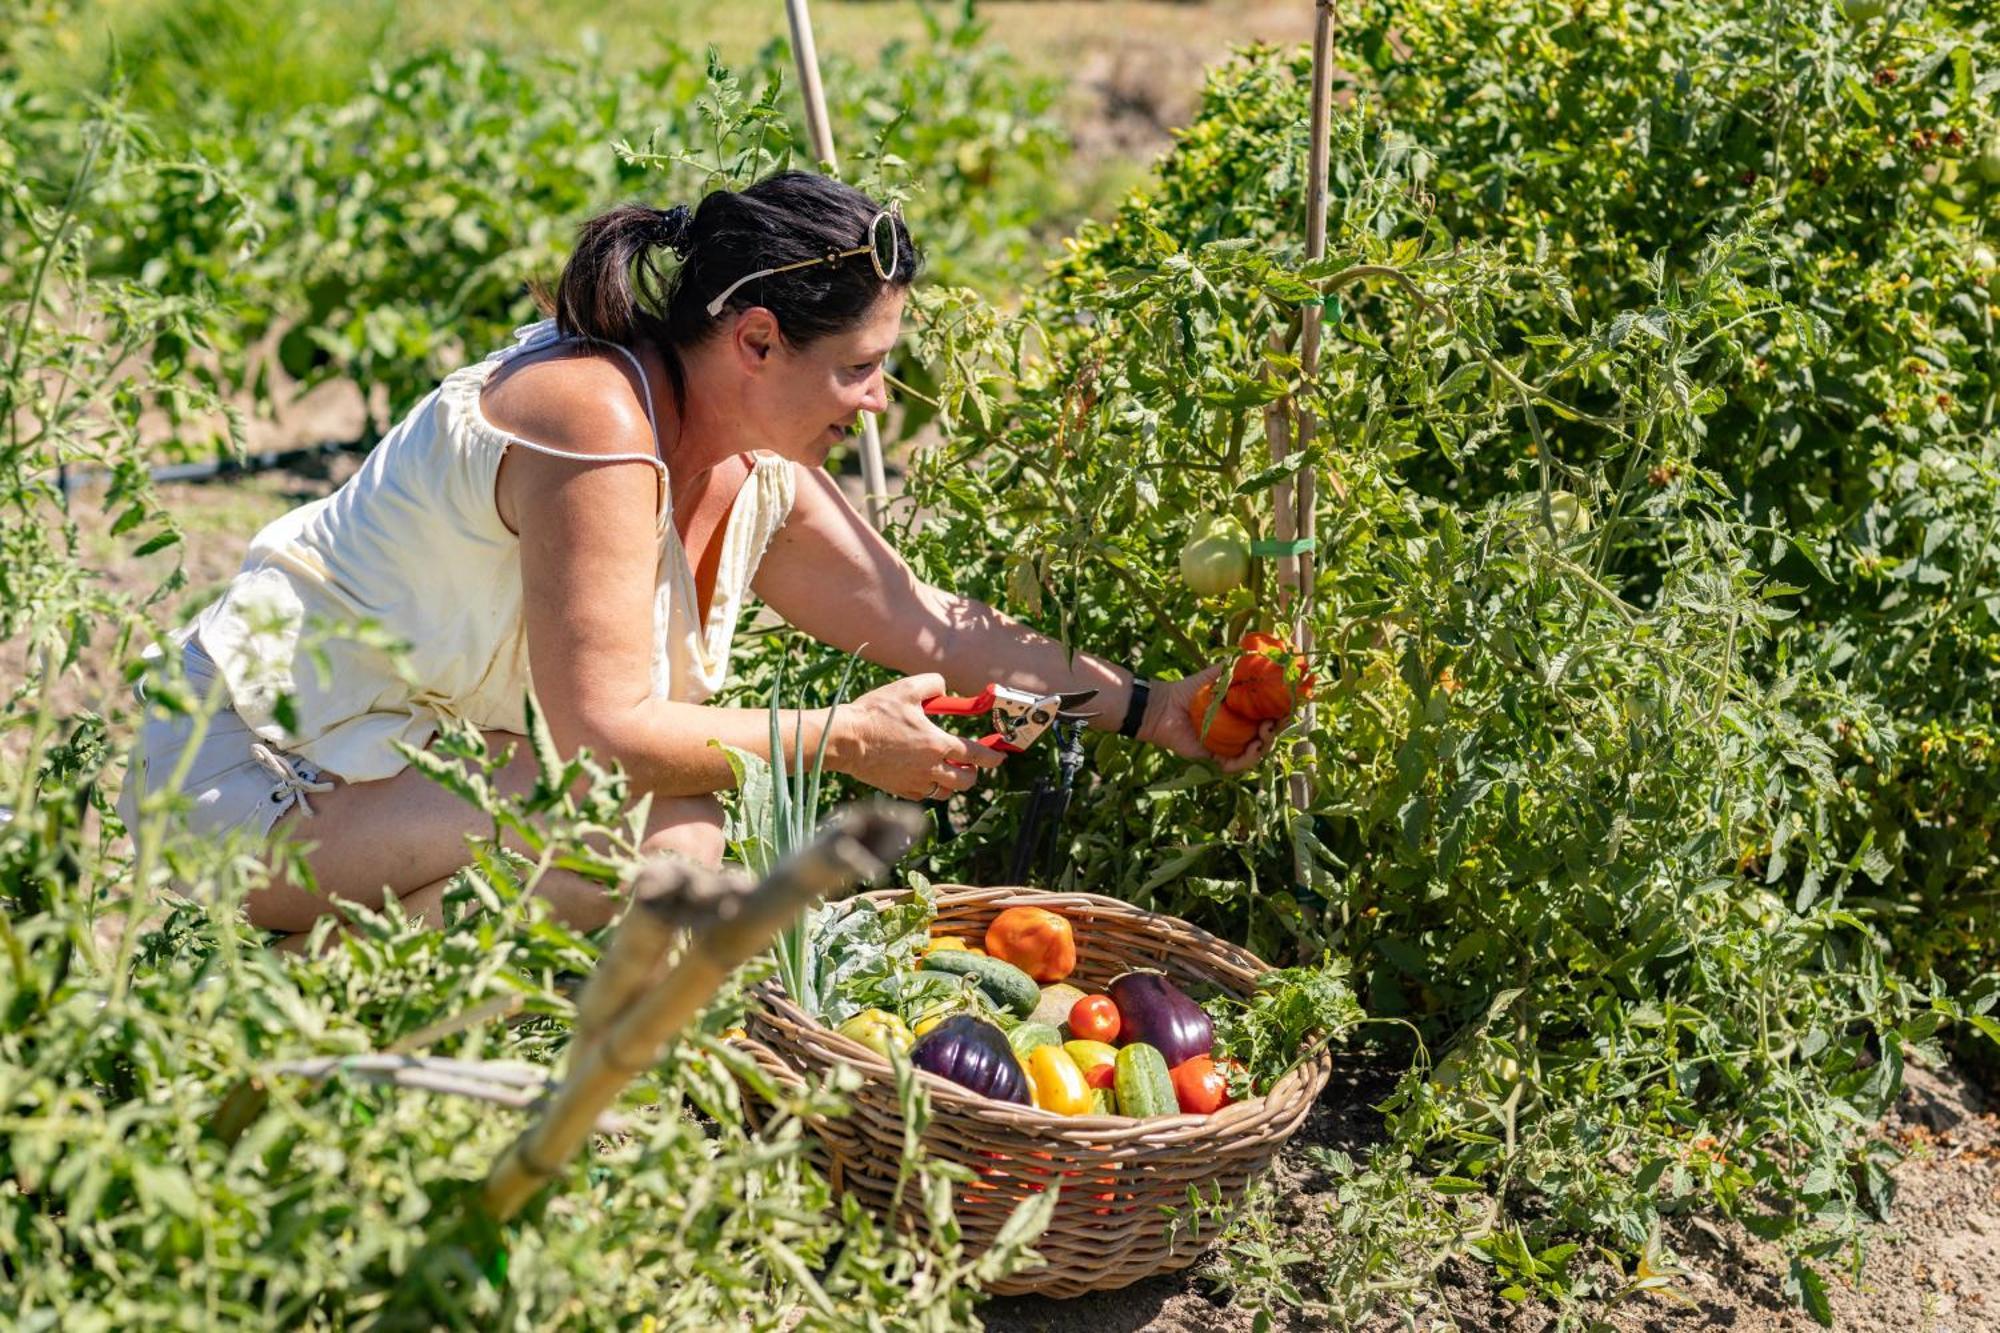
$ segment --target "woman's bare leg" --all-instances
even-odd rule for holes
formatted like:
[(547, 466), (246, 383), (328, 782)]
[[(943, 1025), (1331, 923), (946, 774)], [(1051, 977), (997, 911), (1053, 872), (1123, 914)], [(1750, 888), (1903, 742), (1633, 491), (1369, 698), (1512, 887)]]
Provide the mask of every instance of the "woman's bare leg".
[[(302, 932), (343, 899), (379, 910), (386, 890), (395, 892), (406, 912), (421, 912), (427, 920), (441, 920), (443, 885), (469, 862), (467, 838), (490, 835), (492, 822), (483, 812), (411, 768), (393, 777), (368, 783), (338, 783), (333, 791), (309, 797), (315, 814), (306, 819), (296, 810), (281, 823), (281, 833), (308, 844), (307, 860), (319, 887), (315, 894), (281, 875), (245, 902), (250, 922), (268, 930)], [(650, 853), (672, 851), (706, 864), (719, 864), (724, 848), (720, 806), (713, 796), (654, 798), (643, 848)], [(564, 921), (581, 929), (593, 929), (609, 921), (614, 909), (602, 886), (569, 872), (551, 870), (536, 887)], [(537, 766), (523, 738), (494, 731), (485, 737), (491, 750), (515, 746), (515, 758), (495, 776), (495, 786), (506, 795), (519, 795), (533, 787)]]

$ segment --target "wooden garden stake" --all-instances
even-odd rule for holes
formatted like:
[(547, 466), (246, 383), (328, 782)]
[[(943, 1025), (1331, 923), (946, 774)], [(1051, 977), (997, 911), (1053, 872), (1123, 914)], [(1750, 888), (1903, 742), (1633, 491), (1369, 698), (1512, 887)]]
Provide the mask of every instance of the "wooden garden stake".
[[(808, 131), (815, 156), (830, 168), (837, 168), (837, 159), (819, 69), (807, 0), (786, 0), (793, 50), (804, 100)], [(862, 430), (861, 452), (864, 478), (866, 514), (872, 526), (881, 530), (886, 517), (887, 483), (878, 423), (874, 413), (861, 412)]]
[[(1281, 464), (1288, 455), (1291, 424), (1288, 398), (1278, 398), (1265, 405), (1263, 414), (1267, 443), (1273, 465)], [(1297, 537), (1294, 488), (1290, 480), (1279, 481), (1274, 490), (1274, 539), (1283, 547), (1288, 547)], [(1280, 609), (1290, 609), (1293, 594), (1299, 585), (1297, 556), (1281, 555), (1276, 559), (1277, 599)], [(1288, 348), (1283, 333), (1273, 332), (1266, 344), (1272, 354), (1283, 354)], [(1267, 375), (1275, 377), (1275, 369), (1267, 369)]]
[[(778, 933), (812, 903), (879, 874), (911, 844), (924, 822), (915, 806), (880, 804), (844, 811), (819, 837), (776, 866), (765, 880), (754, 884), (742, 875), (666, 859), (643, 870), (633, 885), (634, 901), (615, 934), (635, 936), (631, 945), (616, 937), (606, 959), (625, 958), (612, 973), (594, 976), (591, 983), (619, 1001), (586, 997), (578, 1003), (601, 1027), (572, 1062), (539, 1119), (510, 1146), (490, 1172), (483, 1191), (483, 1206), (496, 1221), (510, 1218), (573, 1158), (595, 1127), (602, 1112), (635, 1075), (655, 1065), (666, 1047), (715, 993), (732, 970), (765, 948)], [(649, 958), (656, 961), (684, 936), (687, 940), (662, 976), (633, 992), (634, 977), (650, 977)]]
[[(1333, 32), (1337, 16), (1333, 0), (1317, 0), (1313, 46), (1313, 80), (1310, 119), (1306, 261), (1309, 265), (1323, 258), (1326, 250), (1328, 176), (1330, 169), (1330, 132)], [(1314, 555), (1311, 545), (1316, 538), (1316, 471), (1310, 464), (1296, 473), (1296, 534), (1304, 548), (1298, 556), (1298, 588), (1293, 637), (1296, 650), (1309, 658), (1313, 651)], [(1300, 349), (1301, 379), (1309, 382), (1317, 373), (1321, 339), (1323, 306), (1314, 304), (1304, 306)], [(1309, 740), (1298, 749), (1299, 762), (1290, 776), (1290, 795), (1295, 811), (1303, 818), (1312, 803), (1312, 750)], [(1311, 408), (1302, 402), (1298, 407), (1298, 449), (1310, 450), (1317, 425)], [(1302, 885), (1308, 882), (1305, 848), (1299, 839), (1294, 839), (1295, 881)], [(1317, 711), (1309, 700), (1302, 711), (1304, 729), (1309, 738)]]

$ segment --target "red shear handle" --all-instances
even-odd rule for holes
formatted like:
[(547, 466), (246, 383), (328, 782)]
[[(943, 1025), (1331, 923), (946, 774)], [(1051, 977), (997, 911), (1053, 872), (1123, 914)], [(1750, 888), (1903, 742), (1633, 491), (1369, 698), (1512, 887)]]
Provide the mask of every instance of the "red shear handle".
[(973, 715), (988, 712), (993, 708), (996, 698), (994, 687), (989, 684), (979, 695), (969, 697), (945, 695), (936, 696), (925, 701), (922, 706), (923, 712), (929, 715)]
[[(995, 732), (980, 739), (977, 743), (987, 748), (1003, 754), (1019, 754), (1024, 752), (1021, 748), (1008, 742), (1001, 733)], [(974, 765), (947, 758), (946, 764), (955, 768), (970, 768)]]

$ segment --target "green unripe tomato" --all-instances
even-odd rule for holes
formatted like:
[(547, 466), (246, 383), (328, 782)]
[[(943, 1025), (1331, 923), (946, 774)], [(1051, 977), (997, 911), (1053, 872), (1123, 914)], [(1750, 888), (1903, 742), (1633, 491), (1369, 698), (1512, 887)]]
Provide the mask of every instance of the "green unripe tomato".
[(1198, 528), (1194, 537), (1183, 548), (1179, 561), (1181, 576), (1190, 589), (1201, 597), (1219, 597), (1244, 584), (1249, 572), (1248, 534), (1234, 517), (1221, 516), (1210, 519)]
[(1551, 517), (1559, 533), (1567, 536), (1584, 535), (1593, 528), (1593, 519), (1590, 511), (1576, 495), (1565, 491), (1551, 492), (1549, 503)]
[(1989, 184), (2000, 184), (2000, 136), (1988, 140), (1983, 146), (1973, 162), (1973, 169), (1980, 179)]
[(1888, 7), (1887, 0), (1841, 0), (1841, 9), (1844, 17), (1851, 23), (1860, 24), (1879, 18), (1886, 12)]
[[(1578, 496), (1566, 491), (1556, 490), (1549, 493), (1549, 516), (1558, 538), (1564, 541), (1590, 533), (1595, 523), (1590, 510)], [(1548, 528), (1542, 523), (1539, 500), (1531, 495), (1518, 506), (1518, 511), (1527, 519), (1530, 535), (1545, 546), (1550, 540)]]

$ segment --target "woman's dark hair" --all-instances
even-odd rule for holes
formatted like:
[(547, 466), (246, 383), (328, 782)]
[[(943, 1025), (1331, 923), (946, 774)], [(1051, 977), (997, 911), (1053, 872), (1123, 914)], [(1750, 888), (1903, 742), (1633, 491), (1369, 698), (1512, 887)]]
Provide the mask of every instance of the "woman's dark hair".
[[(702, 343), (721, 323), (705, 309), (719, 293), (745, 275), (865, 246), (880, 205), (853, 187), (814, 173), (786, 171), (765, 178), (740, 191), (719, 190), (706, 195), (694, 210), (623, 204), (586, 221), (553, 294), (537, 293), (565, 336), (624, 344), (650, 339), (660, 348), (678, 402), (685, 400), (685, 380), (679, 352)], [(896, 217), (896, 277), (885, 285), (866, 253), (748, 282), (733, 294), (723, 312), (761, 306), (773, 312), (784, 338), (798, 347), (851, 327), (862, 319), (886, 288), (907, 289), (922, 261), (904, 224)]]

